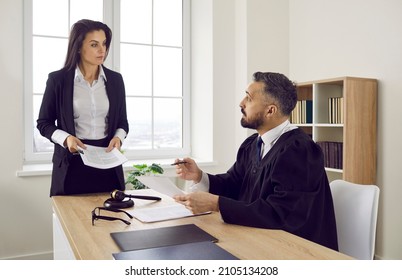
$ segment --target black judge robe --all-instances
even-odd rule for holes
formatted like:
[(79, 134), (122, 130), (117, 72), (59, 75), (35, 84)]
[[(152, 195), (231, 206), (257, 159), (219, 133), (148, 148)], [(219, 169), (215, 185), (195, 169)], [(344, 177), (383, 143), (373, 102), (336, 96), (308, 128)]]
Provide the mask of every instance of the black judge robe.
[(219, 195), (219, 207), (223, 220), (228, 223), (254, 227), (273, 229), (281, 229), (338, 251), (335, 216), (332, 197), (327, 176), (324, 167), (323, 153), (319, 146), (306, 134), (300, 129), (294, 129), (281, 135), (271, 149), (259, 163), (256, 157), (256, 150), (257, 134), (248, 137), (242, 144), (238, 152), (236, 162), (225, 174), (212, 175), (208, 174), (210, 182), (210, 192)]

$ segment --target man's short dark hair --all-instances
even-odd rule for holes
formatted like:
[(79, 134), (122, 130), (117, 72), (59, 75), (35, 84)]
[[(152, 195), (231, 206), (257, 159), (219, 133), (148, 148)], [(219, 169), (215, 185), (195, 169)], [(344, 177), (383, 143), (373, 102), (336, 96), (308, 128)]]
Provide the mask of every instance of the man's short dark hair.
[(295, 83), (291, 81), (284, 75), (280, 73), (266, 72), (256, 72), (252, 75), (255, 82), (263, 82), (265, 85), (264, 92), (274, 98), (278, 102), (277, 106), (278, 106), (283, 115), (289, 116), (295, 107), (297, 102), (297, 92)]

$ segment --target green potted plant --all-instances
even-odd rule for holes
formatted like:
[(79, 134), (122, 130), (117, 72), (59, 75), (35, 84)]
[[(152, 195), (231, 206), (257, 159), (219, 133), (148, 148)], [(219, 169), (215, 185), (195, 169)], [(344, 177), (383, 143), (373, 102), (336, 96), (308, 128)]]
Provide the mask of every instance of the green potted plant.
[(144, 175), (148, 175), (163, 174), (164, 172), (163, 168), (158, 164), (153, 163), (150, 165), (144, 164), (132, 165), (135, 169), (129, 172), (125, 183), (127, 184), (131, 184), (132, 185), (132, 189), (144, 189), (148, 188), (136, 178), (136, 177)]

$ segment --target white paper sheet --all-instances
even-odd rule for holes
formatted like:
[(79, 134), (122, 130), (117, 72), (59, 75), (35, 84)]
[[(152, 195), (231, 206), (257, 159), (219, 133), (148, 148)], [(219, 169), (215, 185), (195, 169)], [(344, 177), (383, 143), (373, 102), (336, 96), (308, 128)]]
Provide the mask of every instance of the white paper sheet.
[(166, 195), (172, 197), (175, 195), (182, 195), (185, 193), (175, 185), (168, 177), (162, 176), (137, 176), (139, 177), (135, 177), (146, 186), (156, 191)]
[(135, 209), (129, 212), (137, 219), (141, 221), (146, 223), (167, 220), (180, 218), (192, 216), (194, 214), (183, 205), (176, 203), (177, 204), (167, 206)]
[[(169, 195), (163, 194), (153, 189), (143, 189), (139, 190), (126, 191), (127, 193), (137, 195), (144, 195), (159, 196), (163, 199), (159, 201), (151, 201), (147, 200), (135, 199), (135, 205), (132, 210), (125, 210), (134, 216), (135, 218), (144, 223), (148, 223), (161, 221), (168, 220), (184, 218), (194, 216), (208, 214), (212, 212), (208, 212), (199, 214), (194, 214), (183, 205), (177, 202), (171, 197)], [(163, 178), (169, 179), (165, 177), (159, 177)]]
[(127, 211), (132, 214), (135, 218), (144, 223), (148, 223), (162, 221), (182, 218), (200, 215), (203, 215), (211, 213), (211, 211), (199, 214), (194, 214), (183, 205), (178, 203), (175, 203), (170, 205), (157, 207), (134, 208), (134, 210)]
[(111, 152), (106, 152), (106, 148), (102, 147), (98, 147), (90, 145), (86, 145), (87, 149), (83, 150), (80, 155), (85, 165), (101, 169), (106, 169), (115, 167), (120, 165), (127, 161), (127, 159), (119, 150), (115, 148)]

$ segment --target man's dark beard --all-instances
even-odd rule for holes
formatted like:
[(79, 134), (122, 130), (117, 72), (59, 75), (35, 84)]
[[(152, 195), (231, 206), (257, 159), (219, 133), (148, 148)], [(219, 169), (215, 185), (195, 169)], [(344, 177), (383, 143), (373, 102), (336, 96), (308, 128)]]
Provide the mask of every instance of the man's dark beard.
[(255, 118), (249, 121), (247, 121), (243, 118), (241, 119), (241, 123), (242, 127), (252, 129), (258, 129), (263, 123), (263, 119), (261, 114), (257, 114)]

